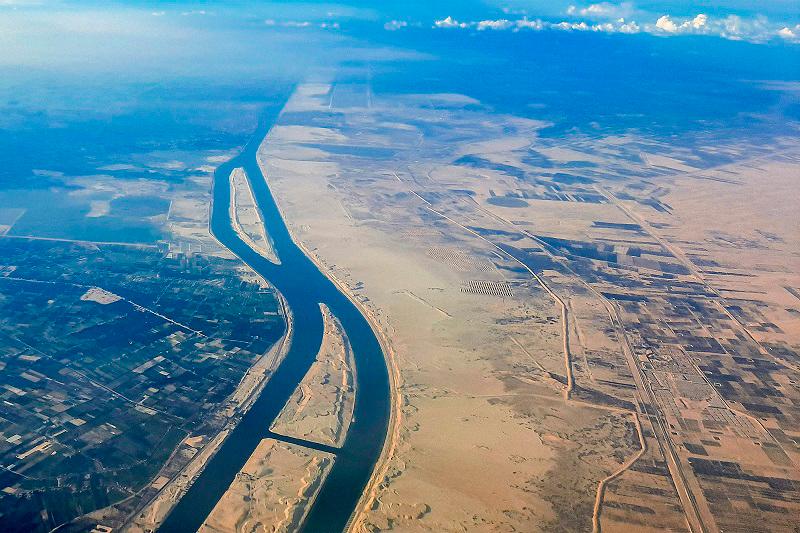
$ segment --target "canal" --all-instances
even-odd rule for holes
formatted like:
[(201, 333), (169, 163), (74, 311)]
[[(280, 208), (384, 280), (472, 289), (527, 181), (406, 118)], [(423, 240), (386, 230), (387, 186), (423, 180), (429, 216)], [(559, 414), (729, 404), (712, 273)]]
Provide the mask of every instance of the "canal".
[[(379, 343), (370, 325), (359, 310), (316, 266), (292, 240), (257, 161), (258, 148), (279, 115), (277, 111), (263, 118), (251, 140), (240, 154), (218, 168), (214, 175), (211, 231), (220, 242), (276, 287), (284, 297), (293, 316), (293, 339), (285, 359), (269, 380), (258, 398), (160, 528), (159, 533), (194, 532), (198, 529), (262, 439), (275, 436), (268, 429), (314, 361), (322, 340), (323, 324), (319, 304), (324, 302), (341, 322), (352, 346), (356, 368), (356, 392), (353, 421), (331, 469), (302, 527), (303, 532), (331, 533), (342, 530), (353, 512), (379, 457), (386, 436), (390, 413), (390, 390), (386, 363)], [(230, 197), (229, 175), (236, 167), (243, 167), (250, 179), (255, 198), (282, 264), (274, 265), (244, 243), (232, 228), (229, 211)]]

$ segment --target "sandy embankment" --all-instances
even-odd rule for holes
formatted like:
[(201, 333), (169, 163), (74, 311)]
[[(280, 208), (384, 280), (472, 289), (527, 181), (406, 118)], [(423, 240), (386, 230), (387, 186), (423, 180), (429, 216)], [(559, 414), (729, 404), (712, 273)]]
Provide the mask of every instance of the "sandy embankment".
[(304, 519), (333, 464), (335, 455), (271, 439), (263, 439), (199, 530), (203, 533), (256, 532), (293, 532)]
[(260, 211), (255, 201), (249, 179), (243, 168), (235, 168), (230, 175), (231, 200), (230, 207), (230, 216), (232, 227), (243, 241), (261, 256), (276, 264), (280, 264), (280, 260), (275, 250)]
[[(373, 506), (378, 493), (378, 487), (387, 476), (390, 468), (390, 460), (394, 455), (399, 442), (403, 410), (403, 398), (400, 390), (402, 379), (398, 364), (396, 353), (384, 329), (371, 310), (362, 304), (355, 296), (347, 285), (336, 278), (318, 257), (312, 252), (298, 239), (290, 228), (289, 232), (293, 240), (301, 249), (330, 280), (357, 306), (370, 325), (379, 343), (387, 365), (390, 389), (390, 413), (389, 428), (380, 457), (377, 461), (372, 475), (347, 526), (347, 531), (355, 531), (363, 521), (363, 513)], [(281, 205), (276, 202), (279, 210)]]
[(333, 446), (340, 446), (346, 436), (353, 414), (355, 395), (354, 364), (352, 350), (343, 327), (327, 306), (321, 304), (324, 326), (324, 331), (320, 349), (315, 360), (270, 429), (275, 433), (308, 440)]
[(390, 389), (390, 411), (389, 430), (380, 456), (366, 488), (347, 527), (347, 531), (354, 531), (363, 521), (363, 513), (373, 505), (378, 493), (378, 487), (387, 476), (390, 468), (390, 460), (394, 455), (399, 442), (403, 412), (403, 399), (401, 389), (402, 378), (394, 348), (383, 327), (372, 311), (359, 300), (347, 284), (337, 278), (324, 262), (300, 240), (286, 216), (280, 197), (275, 194), (268, 178), (267, 169), (261, 157), (265, 145), (269, 137), (267, 137), (259, 148), (258, 163), (268, 187), (272, 194), (277, 208), (293, 241), (324, 275), (330, 279), (337, 287), (359, 310), (368, 322), (380, 345), (387, 366)]

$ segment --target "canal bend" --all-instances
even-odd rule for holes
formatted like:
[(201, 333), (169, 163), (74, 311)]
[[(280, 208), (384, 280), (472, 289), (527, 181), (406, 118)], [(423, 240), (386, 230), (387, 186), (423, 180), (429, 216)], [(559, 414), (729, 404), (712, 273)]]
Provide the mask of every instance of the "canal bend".
[[(351, 343), (356, 368), (355, 377), (356, 392), (353, 417), (345, 440), (336, 453), (334, 463), (301, 528), (302, 532), (334, 532), (343, 530), (356, 507), (380, 455), (387, 432), (390, 409), (390, 393), (387, 367), (378, 339), (362, 313), (317, 267), (293, 241), (277, 207), (257, 159), (259, 147), (277, 117), (277, 111), (262, 120), (253, 137), (240, 154), (218, 168), (214, 174), (211, 231), (218, 240), (274, 286), (283, 296), (293, 316), (292, 342), (284, 360), (269, 379), (260, 395), (159, 529), (160, 533), (197, 531), (262, 439), (275, 436), (269, 428), (314, 361), (322, 342), (323, 324), (319, 303), (324, 303), (340, 321)], [(244, 168), (250, 180), (255, 198), (282, 264), (277, 265), (268, 261), (243, 242), (232, 228), (230, 216), (230, 173), (239, 166)]]

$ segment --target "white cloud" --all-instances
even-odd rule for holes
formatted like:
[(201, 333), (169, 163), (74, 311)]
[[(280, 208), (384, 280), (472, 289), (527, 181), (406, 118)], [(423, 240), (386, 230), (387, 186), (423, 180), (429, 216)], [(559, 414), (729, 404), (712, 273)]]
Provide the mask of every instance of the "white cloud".
[(294, 20), (282, 21), (277, 21), (273, 19), (268, 19), (264, 21), (264, 25), (271, 27), (294, 28), (307, 28), (314, 27), (322, 29), (332, 29), (336, 30), (340, 29), (340, 24), (337, 22), (326, 22), (316, 23), (309, 21), (298, 21)]
[(731, 40), (744, 40), (757, 43), (768, 41), (778, 35), (780, 26), (770, 23), (764, 16), (757, 16), (753, 18), (745, 19), (736, 15), (730, 15), (724, 18), (713, 18), (701, 13), (692, 18), (682, 19), (674, 19), (669, 15), (664, 15), (659, 18), (654, 25), (645, 25), (645, 31), (656, 34), (683, 35), (713, 35)]
[(481, 31), (489, 29), (492, 30), (505, 30), (510, 28), (515, 25), (510, 21), (506, 19), (500, 19), (498, 20), (485, 20), (478, 22), (476, 26), (477, 30)]
[(615, 7), (610, 4), (606, 3), (600, 4), (592, 4), (585, 9), (581, 10), (581, 14), (586, 15), (593, 14), (602, 15), (606, 15), (612, 12)]
[[(515, 20), (511, 19), (483, 20), (475, 22), (461, 22), (450, 16), (436, 21), (433, 28), (448, 28), (504, 31), (541, 31), (545, 30), (599, 32), (611, 34), (634, 34), (643, 32), (663, 36), (694, 35), (711, 35), (732, 40), (744, 40), (757, 43), (780, 39), (793, 43), (800, 43), (800, 25), (775, 24), (760, 16), (745, 19), (735, 15), (719, 18), (710, 17), (703, 12), (691, 17), (679, 18), (666, 14), (657, 18), (655, 22), (640, 24), (626, 16), (594, 22), (584, 20), (544, 21), (540, 19), (531, 20), (526, 17)], [(601, 3), (578, 9), (571, 5), (568, 12), (579, 15), (584, 11), (598, 13), (610, 13), (614, 4)]]
[(545, 23), (541, 19), (532, 20), (528, 20), (527, 17), (516, 21), (516, 27), (519, 29), (527, 29), (536, 31), (541, 30), (545, 27)]
[(701, 29), (705, 27), (707, 23), (708, 19), (707, 15), (703, 14), (698, 14), (691, 22), (691, 26), (695, 29)]
[(703, 33), (708, 27), (708, 16), (704, 14), (698, 14), (692, 19), (677, 23), (668, 15), (661, 16), (656, 22), (655, 27), (668, 33)]
[(407, 27), (408, 23), (405, 21), (393, 20), (384, 24), (384, 29), (391, 31), (395, 31)]
[(470, 26), (470, 24), (459, 22), (452, 17), (453, 16), (449, 16), (444, 19), (438, 20), (434, 22), (435, 27), (440, 28), (466, 28)]
[(608, 33), (612, 33), (616, 31), (618, 29), (611, 23), (603, 23), (592, 26), (594, 27), (592, 28), (596, 30), (594, 31), (599, 31)]
[(792, 28), (785, 26), (779, 30), (778, 29), (777, 35), (781, 38), (788, 41), (793, 42), (800, 42), (800, 24), (797, 24)]
[(583, 31), (589, 30), (591, 28), (584, 22), (577, 23), (564, 21), (549, 26), (554, 29), (570, 31), (574, 30)]
[(618, 20), (619, 24), (618, 29), (619, 32), (625, 34), (632, 34), (639, 33), (641, 30), (640, 26), (634, 21), (629, 22), (625, 22), (622, 18)]
[(579, 11), (583, 16), (589, 15), (609, 15), (617, 9), (609, 3), (602, 3), (600, 4), (592, 4), (585, 8)]
[(741, 33), (741, 28), (742, 22), (740, 17), (732, 15), (727, 18), (724, 23), (727, 30), (732, 33)]
[(633, 7), (631, 3), (625, 2), (618, 4), (607, 2), (602, 2), (589, 5), (585, 7), (579, 7), (571, 4), (567, 9), (566, 13), (571, 16), (578, 16), (585, 17), (596, 20), (599, 19), (616, 19), (630, 17), (633, 13)]
[(668, 15), (664, 15), (659, 18), (656, 22), (655, 26), (659, 29), (666, 32), (670, 33), (674, 33), (678, 31), (678, 27), (671, 19)]

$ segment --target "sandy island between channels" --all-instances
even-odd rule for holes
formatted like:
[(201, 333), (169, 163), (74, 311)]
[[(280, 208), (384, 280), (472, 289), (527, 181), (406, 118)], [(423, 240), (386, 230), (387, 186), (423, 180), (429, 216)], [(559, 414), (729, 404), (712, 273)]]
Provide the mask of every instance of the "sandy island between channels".
[(231, 532), (250, 533), (259, 532), (288, 533), (295, 530), (297, 525), (303, 523), (336, 458), (333, 454), (273, 439), (267, 438), (262, 440), (200, 528), (199, 533), (224, 533)]
[(346, 333), (338, 318), (332, 314), (327, 305), (320, 303), (324, 326), (322, 341), (316, 358), (270, 427), (273, 433), (336, 447), (341, 447), (347, 435), (353, 417), (356, 392), (356, 374), (352, 348)]
[[(380, 455), (375, 464), (372, 474), (346, 527), (346, 531), (354, 531), (363, 521), (365, 512), (372, 506), (377, 494), (378, 486), (387, 474), (399, 440), (402, 415), (402, 399), (400, 395), (400, 374), (394, 349), (373, 314), (354, 295), (347, 286), (335, 277), (320, 260), (297, 236), (286, 221), (279, 199), (273, 195), (276, 206), (294, 243), (315, 265), (356, 307), (366, 319), (378, 341), (386, 363), (390, 388), (390, 410), (389, 429)], [(151, 531), (156, 529), (190, 488), (219, 449), (235, 426), (233, 420), (194, 456), (187, 465), (172, 479), (165, 481), (157, 496), (142, 509), (127, 527), (127, 531)], [(269, 378), (269, 374), (283, 359), (290, 348), (293, 329), (292, 315), (282, 296), (277, 293), (286, 318), (287, 330), (281, 340), (251, 368), (231, 397), (231, 402), (241, 397), (241, 404), (231, 408), (240, 414), (246, 412), (258, 396)], [(235, 222), (236, 205), (233, 194), (229, 210), (232, 216), (232, 225), (241, 239), (246, 233), (239, 223)], [(270, 360), (270, 366), (264, 368), (264, 373), (255, 384), (251, 379), (261, 372), (254, 372), (262, 363)], [(264, 166), (259, 157), (258, 164), (265, 182), (272, 193)], [(268, 285), (268, 281), (257, 275), (260, 282)], [(274, 262), (277, 256), (265, 257)], [(266, 255), (257, 249), (259, 255)], [(268, 256), (274, 255), (264, 250)]]
[(232, 227), (242, 241), (257, 253), (272, 263), (280, 265), (281, 263), (271, 239), (262, 214), (255, 200), (249, 176), (243, 168), (239, 167), (233, 170), (229, 176), (230, 188), (229, 214)]

